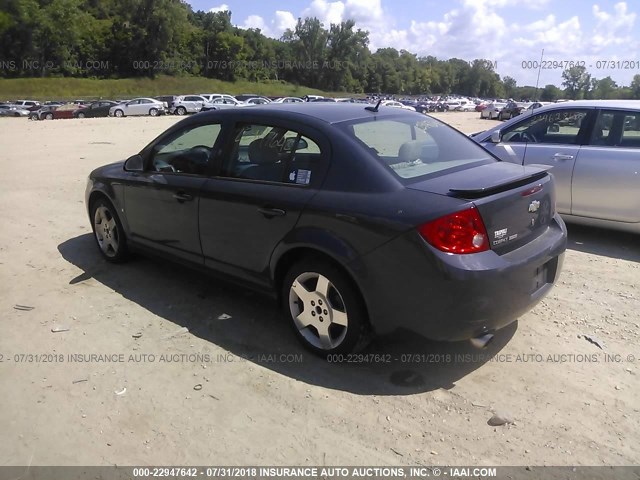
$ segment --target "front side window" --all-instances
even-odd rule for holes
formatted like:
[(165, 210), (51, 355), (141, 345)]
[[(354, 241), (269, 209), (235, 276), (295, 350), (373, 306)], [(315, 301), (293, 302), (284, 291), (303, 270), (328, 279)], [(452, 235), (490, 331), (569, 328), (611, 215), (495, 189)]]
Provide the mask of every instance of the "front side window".
[(314, 178), (314, 172), (318, 174), (322, 166), (322, 153), (318, 144), (310, 138), (295, 131), (282, 127), (262, 125), (244, 125), (238, 128), (229, 161), (225, 168), (225, 176), (236, 178), (274, 182), (305, 186), (309, 186)]
[(456, 168), (460, 168), (481, 162), (495, 162), (491, 155), (476, 143), (443, 123), (429, 117), (404, 120), (377, 120), (373, 118), (362, 122), (345, 125), (346, 131), (351, 133), (371, 154), (388, 167), (400, 178), (410, 179), (427, 175), (437, 175)]
[(157, 172), (205, 175), (213, 153), (213, 148), (221, 130), (221, 124), (208, 124), (188, 128), (177, 133), (155, 145), (152, 156), (151, 169)]
[(577, 144), (580, 136), (586, 128), (586, 122), (584, 121), (587, 115), (587, 110), (579, 110), (564, 109), (560, 110), (544, 112), (518, 123), (510, 128), (505, 130), (502, 137), (502, 142), (509, 143), (529, 143), (552, 144)]

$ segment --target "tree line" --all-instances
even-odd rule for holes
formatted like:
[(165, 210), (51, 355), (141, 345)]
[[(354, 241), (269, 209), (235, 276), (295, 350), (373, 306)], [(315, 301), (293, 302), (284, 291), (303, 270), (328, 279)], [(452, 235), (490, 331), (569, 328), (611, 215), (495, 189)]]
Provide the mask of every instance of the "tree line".
[(353, 19), (325, 26), (316, 18), (299, 19), (295, 27), (284, 32), (280, 40), (267, 37), (258, 29), (244, 29), (233, 26), (230, 12), (193, 11), (190, 5), (180, 0), (0, 0), (0, 78), (57, 76), (64, 77), (119, 78), (192, 75), (222, 80), (282, 81), (327, 91), (408, 95), (436, 93), (455, 93), (474, 97), (555, 100), (561, 98), (640, 98), (640, 74), (629, 87), (618, 86), (610, 77), (600, 80), (593, 79), (585, 72), (577, 72), (575, 67), (564, 72), (564, 90), (550, 84), (540, 89), (528, 86), (518, 86), (514, 78), (496, 74), (496, 64), (486, 59), (464, 60), (455, 58), (444, 60), (431, 56), (418, 56), (408, 51), (389, 48), (370, 51), (368, 32), (358, 29)]

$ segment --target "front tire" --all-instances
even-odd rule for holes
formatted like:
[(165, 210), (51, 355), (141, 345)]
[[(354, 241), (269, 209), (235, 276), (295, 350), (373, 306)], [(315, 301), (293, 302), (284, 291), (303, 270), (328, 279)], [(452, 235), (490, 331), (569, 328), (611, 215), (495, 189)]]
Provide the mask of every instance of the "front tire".
[(154, 117), (158, 115), (158, 109), (154, 108), (151, 108), (149, 111), (149, 115)]
[(81, 112), (77, 114), (77, 118), (85, 118), (85, 114)]
[(369, 327), (365, 308), (360, 294), (349, 278), (335, 266), (317, 259), (308, 259), (295, 264), (285, 276), (282, 291), (283, 309), (299, 341), (309, 350), (318, 355), (325, 357), (330, 354), (339, 353), (347, 353), (359, 350), (365, 346), (369, 337)]
[(124, 117), (124, 112), (121, 110), (119, 109), (114, 112), (115, 117)]
[(47, 113), (45, 116), (46, 119), (49, 120), (53, 120), (53, 114), (51, 113)]
[(91, 212), (92, 226), (97, 245), (101, 254), (106, 260), (113, 263), (120, 263), (124, 261), (128, 258), (128, 251), (126, 239), (122, 225), (112, 204), (104, 198), (100, 198), (92, 203)]
[(186, 114), (186, 109), (183, 107), (178, 107), (176, 110), (176, 114), (180, 116), (182, 116)]

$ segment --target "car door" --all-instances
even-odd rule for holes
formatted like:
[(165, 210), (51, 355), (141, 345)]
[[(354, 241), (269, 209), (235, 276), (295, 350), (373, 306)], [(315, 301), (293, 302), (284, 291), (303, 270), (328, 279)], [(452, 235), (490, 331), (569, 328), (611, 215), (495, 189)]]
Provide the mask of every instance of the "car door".
[(280, 122), (257, 124), (238, 124), (232, 134), (223, 155), (224, 162), (220, 174), (207, 180), (202, 191), (200, 207), (200, 229), (205, 265), (255, 283), (266, 283), (271, 255), (275, 248), (294, 227), (304, 207), (317, 191), (326, 171), (330, 149), (326, 139), (314, 130)]
[(202, 255), (198, 227), (198, 211), (200, 200), (200, 191), (207, 178), (209, 165), (215, 155), (215, 146), (220, 135), (221, 125), (217, 123), (205, 123), (187, 126), (158, 140), (145, 154), (145, 171), (137, 174), (134, 182), (126, 185), (124, 189), (126, 218), (132, 241), (193, 262), (202, 263)]
[(615, 221), (636, 223), (640, 222), (640, 111), (624, 111), (604, 110), (599, 112), (588, 145), (582, 146), (574, 168), (572, 187), (572, 215)]
[(587, 137), (589, 121), (589, 113), (594, 110), (565, 108), (556, 110), (550, 110), (534, 115), (515, 123), (504, 129), (500, 143), (492, 143), (486, 138), (482, 145), (504, 161), (526, 165), (539, 164), (550, 166), (555, 179), (556, 187), (556, 205), (559, 212), (567, 214), (571, 213), (572, 198), (571, 187), (574, 166), (580, 150), (580, 145)]

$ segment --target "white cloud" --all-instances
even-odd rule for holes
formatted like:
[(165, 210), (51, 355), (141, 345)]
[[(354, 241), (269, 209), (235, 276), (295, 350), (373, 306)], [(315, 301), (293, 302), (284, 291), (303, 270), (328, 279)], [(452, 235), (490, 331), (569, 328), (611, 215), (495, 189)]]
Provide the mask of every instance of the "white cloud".
[(281, 37), (286, 29), (295, 27), (297, 20), (291, 12), (287, 11), (276, 11), (273, 20), (267, 21), (262, 17), (258, 15), (251, 15), (244, 20), (242, 28), (247, 28), (260, 29), (263, 34), (268, 37), (277, 38)]
[[(408, 50), (421, 56), (432, 55), (442, 59), (455, 57), (467, 60), (482, 58), (498, 63), (497, 72), (503, 76), (508, 75), (517, 79), (519, 85), (536, 83), (537, 70), (522, 68), (523, 61), (538, 60), (543, 47), (545, 60), (568, 61), (585, 61), (588, 65), (602, 59), (636, 59), (640, 44), (635, 29), (636, 16), (625, 1), (606, 8), (594, 4), (590, 11), (577, 11), (570, 16), (562, 16), (555, 10), (550, 0), (536, 0), (524, 3), (520, 0), (457, 0), (456, 5), (437, 18), (424, 12), (417, 12), (408, 25), (398, 25), (393, 12), (395, 5), (392, 0), (310, 0), (308, 7), (299, 12), (278, 11), (270, 18), (251, 15), (244, 22), (244, 28), (260, 28), (265, 35), (277, 38), (288, 28), (294, 28), (298, 17), (316, 17), (328, 28), (330, 24), (350, 19), (355, 20), (357, 28), (369, 31), (370, 47), (372, 51), (386, 47)], [(542, 70), (540, 84), (561, 82), (560, 76), (562, 69)], [(611, 73), (594, 71), (590, 74), (601, 78)], [(519, 13), (514, 23), (513, 11), (517, 6)], [(617, 72), (617, 79), (629, 72)], [(522, 12), (521, 8), (527, 8), (529, 12)]]
[(593, 5), (592, 10), (593, 15), (597, 21), (593, 36), (591, 38), (591, 45), (595, 50), (600, 50), (611, 45), (624, 45), (629, 44), (632, 40), (630, 35), (633, 29), (637, 14), (628, 12), (627, 5), (625, 2), (620, 2), (614, 5), (614, 13), (609, 13), (603, 10), (596, 4)]
[(209, 9), (209, 12), (214, 13), (225, 11), (229, 11), (230, 9), (230, 7), (226, 4), (222, 4), (220, 5)]

